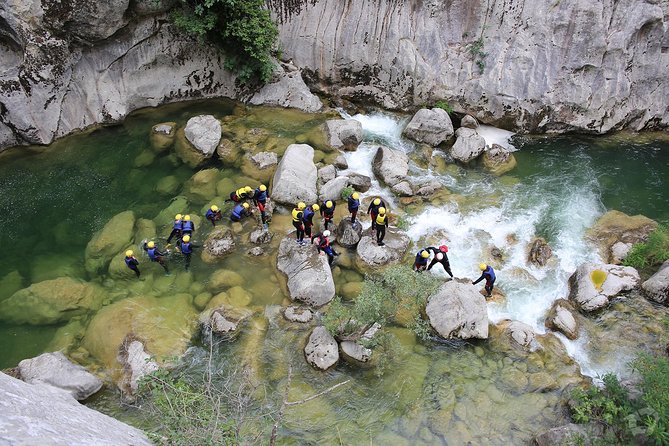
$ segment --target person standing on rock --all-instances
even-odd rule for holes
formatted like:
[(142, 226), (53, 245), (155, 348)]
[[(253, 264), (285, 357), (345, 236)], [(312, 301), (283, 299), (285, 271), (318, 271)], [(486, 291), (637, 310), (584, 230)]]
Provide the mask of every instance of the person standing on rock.
[(250, 186), (246, 186), (230, 193), (230, 198), (224, 201), (232, 201), (236, 203), (239, 203), (245, 200), (252, 198), (253, 194), (253, 190)]
[(387, 209), (387, 208), (384, 202), (379, 196), (373, 199), (368, 208), (367, 213), (371, 217), (372, 225), (372, 231), (376, 231), (376, 219), (379, 213), (379, 209), (382, 208)]
[(168, 252), (163, 252), (158, 249), (155, 245), (155, 241), (147, 241), (149, 242), (144, 241), (143, 248), (146, 252), (152, 262), (156, 262), (160, 264), (164, 269), (166, 274), (169, 274), (169, 271), (164, 259)]
[(181, 231), (182, 237), (186, 235), (191, 236), (195, 230), (195, 226), (194, 224), (191, 220), (191, 216), (186, 214), (183, 218)]
[(475, 285), (484, 279), (486, 280), (485, 289), (487, 293), (487, 297), (492, 297), (492, 292), (496, 278), (496, 276), (493, 268), (485, 263), (480, 263), (479, 268), (482, 272), (481, 276), (475, 281), (471, 284)]
[(134, 252), (131, 250), (127, 250), (125, 253), (125, 259), (124, 259), (126, 266), (134, 272), (137, 278), (140, 278), (140, 271), (138, 267), (139, 262), (138, 261), (134, 256)]
[(427, 269), (429, 271), (434, 266), (438, 263), (442, 264), (443, 268), (449, 275), (452, 279), (454, 277), (451, 270), (449, 260), (447, 256), (448, 248), (445, 244), (438, 247), (440, 248), (432, 247), (428, 247), (427, 250), (434, 252), (435, 256), (430, 263)]
[(329, 224), (333, 223), (334, 214), (336, 206), (336, 202), (329, 200), (325, 202), (320, 206), (320, 213), (323, 220), (323, 225), (324, 231), (328, 229)]
[(360, 197), (358, 192), (353, 192), (348, 198), (348, 210), (351, 215), (351, 223), (354, 224), (356, 223), (356, 217), (359, 209), (360, 203), (359, 199)]
[(211, 222), (213, 227), (217, 226), (214, 222), (222, 220), (222, 215), (220, 210), (219, 210), (218, 206), (214, 205), (211, 205), (209, 209), (207, 211), (205, 215), (206, 219), (207, 219)]
[(194, 248), (200, 247), (190, 242), (191, 238), (189, 235), (184, 235), (179, 246), (182, 254), (184, 255), (185, 261), (185, 269), (187, 272), (190, 266), (192, 253)]
[(267, 188), (264, 184), (260, 184), (258, 188), (256, 188), (252, 197), (253, 202), (260, 212), (262, 224), (264, 229), (268, 228), (267, 216), (265, 210), (266, 205), (268, 197)]
[(293, 209), (291, 213), (293, 226), (296, 228), (296, 238), (297, 243), (301, 245), (305, 245), (304, 238), (305, 233), (304, 220), (304, 210), (306, 207), (305, 203), (299, 202), (296, 208)]
[(378, 213), (372, 221), (376, 228), (376, 238), (378, 246), (383, 246), (386, 244), (383, 242), (388, 224), (388, 216), (384, 207), (380, 207), (377, 211)]
[(251, 212), (249, 203), (245, 202), (244, 203), (240, 203), (235, 206), (231, 212), (230, 219), (233, 222), (240, 222), (244, 218), (249, 216), (253, 213)]
[(423, 249), (416, 253), (415, 261), (413, 267), (414, 271), (419, 272), (425, 271), (428, 265), (428, 260), (430, 256), (430, 252), (426, 249)]
[(312, 236), (313, 218), (316, 212), (320, 211), (320, 207), (317, 203), (305, 208), (303, 215), (303, 222), (305, 230), (305, 235), (309, 238), (313, 237)]
[(335, 257), (340, 255), (333, 248), (328, 238), (330, 235), (330, 230), (326, 230), (316, 235), (311, 238), (311, 242), (313, 245), (314, 240), (317, 240), (317, 249), (319, 254), (324, 253), (328, 256), (328, 262), (331, 267)]
[(175, 219), (173, 224), (173, 228), (167, 240), (167, 244), (171, 243), (172, 238), (176, 236), (178, 240), (179, 238), (180, 240), (182, 233), (182, 214), (176, 214)]

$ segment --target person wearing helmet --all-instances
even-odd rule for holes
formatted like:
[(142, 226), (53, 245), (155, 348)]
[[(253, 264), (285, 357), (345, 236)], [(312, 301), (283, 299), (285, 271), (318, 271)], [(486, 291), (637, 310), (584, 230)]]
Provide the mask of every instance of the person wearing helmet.
[(426, 270), (428, 264), (428, 260), (430, 256), (430, 252), (426, 249), (421, 249), (423, 250), (418, 251), (415, 258), (415, 262), (413, 266), (414, 271), (421, 272)]
[(258, 188), (256, 188), (252, 196), (253, 202), (260, 212), (261, 218), (262, 223), (264, 228), (267, 229), (267, 216), (265, 210), (266, 205), (268, 197), (267, 187), (262, 183)]
[(222, 219), (222, 215), (220, 210), (217, 205), (212, 205), (207, 211), (205, 215), (206, 219), (207, 219), (211, 222), (214, 227), (216, 226), (215, 222), (220, 220)]
[(328, 229), (329, 224), (333, 223), (333, 219), (336, 206), (335, 201), (331, 200), (327, 200), (321, 204), (320, 209), (320, 214), (323, 220), (323, 226), (324, 230)]
[(320, 207), (318, 204), (314, 204), (305, 208), (303, 214), (303, 220), (305, 235), (310, 238), (312, 237), (313, 218), (316, 212), (320, 211)]
[(384, 207), (380, 207), (377, 209), (377, 213), (375, 217), (372, 221), (373, 224), (376, 229), (376, 238), (378, 246), (383, 246), (386, 244), (383, 242), (388, 224), (388, 215)]
[(156, 262), (160, 264), (164, 269), (167, 275), (169, 271), (164, 258), (167, 254), (167, 252), (163, 252), (159, 250), (156, 246), (154, 241), (147, 241), (145, 240), (143, 244), (143, 248), (146, 252), (152, 262)]
[(306, 207), (305, 203), (299, 202), (295, 208), (291, 211), (293, 225), (296, 229), (296, 239), (297, 243), (301, 245), (305, 245), (306, 243), (304, 240), (305, 231), (304, 222), (304, 211)]
[(378, 210), (381, 208), (388, 209), (385, 203), (379, 196), (373, 199), (368, 208), (367, 213), (371, 217), (372, 225), (372, 231), (376, 231), (376, 221), (378, 214)]
[(335, 251), (330, 242), (328, 238), (331, 234), (329, 230), (325, 230), (321, 233), (319, 233), (311, 238), (311, 244), (313, 244), (315, 239), (317, 241), (316, 246), (319, 254), (324, 253), (328, 256), (328, 263), (331, 267), (335, 256), (341, 255)]
[(185, 267), (186, 271), (189, 269), (191, 260), (192, 253), (194, 248), (199, 248), (199, 246), (192, 243), (190, 235), (184, 235), (181, 240), (179, 247), (181, 252), (184, 256), (185, 262)]
[(230, 198), (226, 200), (226, 202), (231, 201), (236, 202), (234, 203), (239, 203), (247, 199), (251, 198), (253, 194), (252, 195), (253, 190), (249, 186), (245, 186), (234, 191), (229, 194)]
[(192, 234), (195, 230), (195, 228), (194, 224), (191, 220), (191, 216), (189, 215), (184, 215), (183, 217), (181, 233), (183, 238), (183, 235), (187, 235), (192, 236)]
[(356, 223), (356, 218), (357, 214), (360, 204), (359, 200), (360, 196), (358, 192), (353, 192), (348, 198), (348, 210), (351, 214), (351, 223), (354, 224)]
[(134, 252), (131, 250), (127, 250), (125, 253), (125, 258), (124, 260), (127, 267), (134, 272), (137, 278), (140, 278), (140, 271), (138, 267), (139, 262), (138, 261), (134, 256)]
[(481, 276), (475, 281), (471, 284), (475, 285), (484, 279), (486, 280), (485, 289), (487, 293), (487, 297), (492, 297), (492, 292), (496, 278), (496, 276), (493, 268), (485, 263), (480, 263), (479, 268), (482, 272)]
[(181, 238), (182, 224), (182, 214), (176, 214), (175, 219), (173, 224), (173, 228), (167, 240), (168, 245), (170, 243), (172, 238), (175, 236), (179, 239)]
[(428, 247), (427, 250), (433, 252), (435, 256), (430, 263), (427, 269), (429, 271), (434, 266), (438, 263), (442, 264), (443, 268), (452, 279), (454, 277), (451, 270), (449, 260), (447, 256), (448, 248), (445, 244), (438, 247), (440, 248), (432, 247)]
[(230, 219), (233, 222), (239, 222), (244, 218), (250, 216), (252, 213), (249, 203), (245, 202), (244, 203), (240, 203), (235, 206), (231, 212)]

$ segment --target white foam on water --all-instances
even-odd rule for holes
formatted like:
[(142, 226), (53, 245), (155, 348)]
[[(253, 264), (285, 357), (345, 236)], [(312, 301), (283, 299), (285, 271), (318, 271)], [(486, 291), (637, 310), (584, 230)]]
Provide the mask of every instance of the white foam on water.
[(497, 144), (505, 148), (510, 151), (516, 151), (517, 149), (510, 143), (510, 139), (515, 133), (513, 132), (486, 125), (480, 125), (477, 128), (477, 133), (485, 139), (487, 147), (492, 147), (493, 144)]

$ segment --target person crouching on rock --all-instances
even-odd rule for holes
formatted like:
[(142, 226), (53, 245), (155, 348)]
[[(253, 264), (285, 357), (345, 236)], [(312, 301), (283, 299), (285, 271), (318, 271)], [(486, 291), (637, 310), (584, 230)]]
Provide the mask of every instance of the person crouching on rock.
[(250, 216), (252, 212), (250, 209), (249, 203), (245, 202), (244, 203), (240, 203), (235, 206), (231, 212), (230, 217), (231, 222), (240, 222), (244, 218)]
[(323, 225), (324, 231), (328, 229), (329, 224), (333, 223), (333, 219), (336, 206), (336, 202), (329, 200), (325, 202), (320, 206), (320, 213), (323, 220)]
[(372, 226), (372, 232), (376, 231), (376, 218), (379, 213), (379, 209), (382, 208), (387, 209), (387, 208), (384, 202), (381, 198), (377, 197), (378, 198), (373, 199), (368, 208), (367, 213), (371, 218)]
[(428, 260), (430, 256), (430, 252), (426, 249), (423, 249), (416, 253), (415, 261), (413, 267), (414, 271), (419, 272), (426, 270), (428, 264)]
[(253, 195), (253, 190), (250, 186), (246, 186), (230, 193), (230, 198), (224, 201), (232, 201), (238, 203), (248, 199), (251, 199)]
[(358, 192), (353, 192), (348, 198), (348, 210), (351, 215), (351, 223), (354, 224), (356, 223), (356, 217), (359, 209), (360, 203), (359, 199), (360, 197)]
[(194, 248), (198, 248), (200, 247), (190, 242), (191, 238), (189, 235), (184, 235), (179, 246), (181, 252), (184, 256), (185, 262), (185, 269), (188, 270), (190, 266), (191, 258)]
[(293, 209), (291, 213), (292, 217), (292, 223), (296, 230), (296, 239), (297, 243), (301, 245), (305, 245), (304, 238), (305, 233), (304, 220), (304, 210), (306, 207), (305, 203), (299, 202), (296, 208)]
[(372, 221), (376, 228), (376, 238), (378, 246), (384, 246), (385, 244), (383, 241), (386, 233), (386, 229), (388, 226), (388, 216), (384, 207), (380, 207), (377, 211), (378, 213)]
[(141, 277), (140, 276), (140, 271), (138, 267), (139, 262), (138, 261), (134, 256), (134, 252), (131, 250), (127, 250), (125, 253), (125, 259), (124, 259), (126, 266), (134, 272), (137, 278)]
[(170, 243), (172, 238), (176, 236), (178, 240), (179, 239), (181, 238), (182, 224), (183, 224), (182, 219), (183, 218), (182, 214), (176, 214), (175, 219), (173, 224), (173, 228), (167, 240), (168, 245)]
[(206, 219), (207, 219), (211, 222), (214, 227), (216, 226), (215, 222), (220, 220), (222, 219), (222, 215), (220, 210), (219, 210), (218, 206), (214, 205), (212, 205), (207, 211), (205, 215)]
[(311, 238), (312, 236), (313, 218), (316, 212), (320, 211), (320, 207), (318, 204), (314, 204), (305, 208), (303, 212), (303, 221), (304, 229), (306, 237)]
[(266, 205), (268, 197), (267, 188), (264, 184), (260, 184), (258, 188), (256, 188), (252, 197), (254, 204), (260, 212), (261, 217), (261, 221), (264, 229), (268, 229), (268, 225), (267, 216), (265, 210)]
[(145, 241), (142, 248), (146, 251), (151, 261), (159, 263), (164, 269), (167, 275), (169, 271), (164, 259), (167, 253), (159, 250), (155, 245), (155, 241)]
[(484, 264), (486, 263), (480, 263), (479, 268), (482, 272), (481, 276), (475, 281), (471, 284), (475, 285), (484, 279), (486, 280), (485, 289), (487, 293), (487, 297), (491, 297), (494, 284), (496, 277), (494, 270), (491, 266)]
[(317, 249), (320, 255), (323, 251), (328, 257), (328, 261), (329, 265), (332, 265), (335, 256), (340, 256), (333, 248), (328, 238), (330, 235), (330, 230), (326, 230), (316, 235), (311, 238), (311, 243), (313, 244), (315, 239), (317, 242)]
[(447, 256), (448, 248), (446, 245), (440, 245), (438, 249), (435, 247), (431, 247), (427, 248), (428, 251), (432, 251), (435, 255), (435, 256), (430, 263), (427, 269), (429, 271), (434, 266), (438, 263), (442, 264), (443, 268), (449, 275), (452, 279), (454, 277), (451, 270), (449, 260)]

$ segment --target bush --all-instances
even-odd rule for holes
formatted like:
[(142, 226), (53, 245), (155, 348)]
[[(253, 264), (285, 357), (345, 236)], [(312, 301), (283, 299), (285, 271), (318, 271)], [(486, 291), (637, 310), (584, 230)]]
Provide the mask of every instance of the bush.
[(444, 100), (440, 100), (435, 103), (433, 108), (440, 108), (444, 110), (449, 114), (453, 112), (453, 108), (449, 103)]
[(348, 200), (349, 196), (354, 192), (354, 189), (351, 187), (349, 186), (342, 189), (341, 194), (341, 198), (344, 200)]
[(625, 259), (624, 264), (630, 266), (641, 269), (658, 265), (669, 259), (669, 225), (660, 225), (654, 231), (650, 233), (646, 242), (638, 243), (633, 246)]
[(271, 78), (273, 67), (271, 54), (275, 47), (278, 33), (276, 25), (272, 20), (263, 0), (181, 0), (180, 5), (171, 12), (171, 19), (175, 25), (186, 32), (202, 39), (208, 39), (222, 48), (226, 54), (225, 68), (235, 72), (243, 83), (266, 82)]

